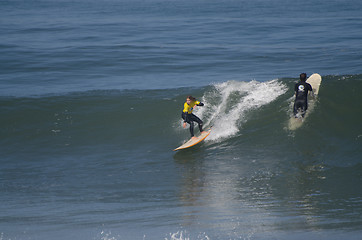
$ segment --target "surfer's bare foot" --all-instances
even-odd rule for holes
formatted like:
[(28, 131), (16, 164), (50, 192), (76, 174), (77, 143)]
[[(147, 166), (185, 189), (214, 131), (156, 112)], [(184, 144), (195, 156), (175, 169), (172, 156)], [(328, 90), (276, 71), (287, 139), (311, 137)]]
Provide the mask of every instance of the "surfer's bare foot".
[(192, 139), (197, 139), (197, 137), (193, 136)]

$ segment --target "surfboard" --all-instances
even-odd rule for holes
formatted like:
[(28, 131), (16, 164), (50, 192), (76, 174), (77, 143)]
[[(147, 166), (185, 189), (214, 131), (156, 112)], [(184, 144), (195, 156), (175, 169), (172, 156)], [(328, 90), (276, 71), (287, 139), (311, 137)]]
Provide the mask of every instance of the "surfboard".
[(192, 147), (204, 140), (211, 132), (211, 127), (209, 130), (205, 131), (202, 132), (198, 137), (192, 138), (188, 141), (182, 145), (175, 149), (173, 150), (176, 151)]
[(315, 97), (315, 99), (310, 99), (309, 97), (311, 96), (308, 96), (308, 109), (303, 119), (301, 112), (297, 114), (297, 119), (294, 115), (290, 118), (288, 126), (290, 130), (295, 130), (302, 126), (305, 120), (309, 114), (313, 111), (318, 94), (322, 79), (320, 75), (318, 73), (314, 73), (305, 81), (310, 84), (311, 84)]

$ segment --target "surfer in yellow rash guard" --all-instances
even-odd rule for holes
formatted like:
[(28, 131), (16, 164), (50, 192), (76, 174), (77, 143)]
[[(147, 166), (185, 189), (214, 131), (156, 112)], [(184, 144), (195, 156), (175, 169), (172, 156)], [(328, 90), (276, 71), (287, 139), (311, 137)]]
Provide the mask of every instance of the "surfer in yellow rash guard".
[(193, 97), (192, 96), (188, 96), (185, 103), (184, 104), (184, 108), (182, 112), (182, 117), (184, 121), (183, 126), (185, 129), (186, 127), (186, 123), (189, 123), (190, 125), (190, 129), (191, 137), (194, 138), (194, 122), (197, 122), (200, 132), (203, 132), (203, 124), (202, 120), (192, 113), (196, 106), (204, 106), (204, 104), (198, 101)]

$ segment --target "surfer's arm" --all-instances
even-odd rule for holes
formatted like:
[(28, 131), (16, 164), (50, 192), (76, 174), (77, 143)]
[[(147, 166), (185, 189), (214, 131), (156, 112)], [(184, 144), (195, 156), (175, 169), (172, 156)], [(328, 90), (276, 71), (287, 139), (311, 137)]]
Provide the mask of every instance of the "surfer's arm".
[(311, 85), (309, 85), (309, 90), (311, 94), (310, 94), (313, 98), (314, 100), (316, 97), (313, 90), (313, 89)]
[(313, 89), (309, 92), (311, 92), (311, 96), (312, 96), (314, 100), (316, 97), (314, 93)]
[(196, 100), (195, 104), (192, 109), (193, 110), (198, 106), (204, 106), (204, 103), (197, 101)]
[(297, 95), (298, 89), (298, 84), (295, 84), (294, 91), (294, 97), (298, 96)]
[(182, 112), (182, 116), (181, 114), (183, 121), (184, 119), (184, 123), (188, 122), (187, 121), (187, 113), (186, 112)]
[(182, 116), (181, 114), (183, 121), (184, 119), (183, 124), (183, 128), (186, 128), (187, 119), (188, 115), (186, 112), (182, 112)]
[(197, 101), (195, 103), (194, 110), (196, 106), (204, 106), (204, 103)]

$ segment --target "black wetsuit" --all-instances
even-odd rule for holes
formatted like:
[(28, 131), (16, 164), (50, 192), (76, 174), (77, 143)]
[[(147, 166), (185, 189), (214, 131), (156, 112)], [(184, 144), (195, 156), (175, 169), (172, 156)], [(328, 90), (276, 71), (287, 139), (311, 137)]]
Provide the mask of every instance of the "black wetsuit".
[[(181, 116), (185, 123), (189, 123), (190, 125), (190, 129), (191, 137), (195, 136), (194, 135), (194, 122), (197, 122), (200, 132), (204, 131), (203, 130), (203, 121), (191, 112), (192, 113), (185, 112), (185, 108)], [(200, 102), (196, 102), (198, 103), (194, 105), (200, 106), (204, 106), (204, 104)]]
[(295, 88), (296, 97), (295, 100), (294, 107), (293, 111), (295, 116), (297, 115), (299, 107), (300, 108), (302, 112), (302, 116), (303, 118), (305, 114), (307, 109), (308, 109), (308, 100), (307, 102), (308, 91), (312, 91), (312, 87), (309, 83), (303, 82), (298, 82), (300, 83), (296, 83)]

